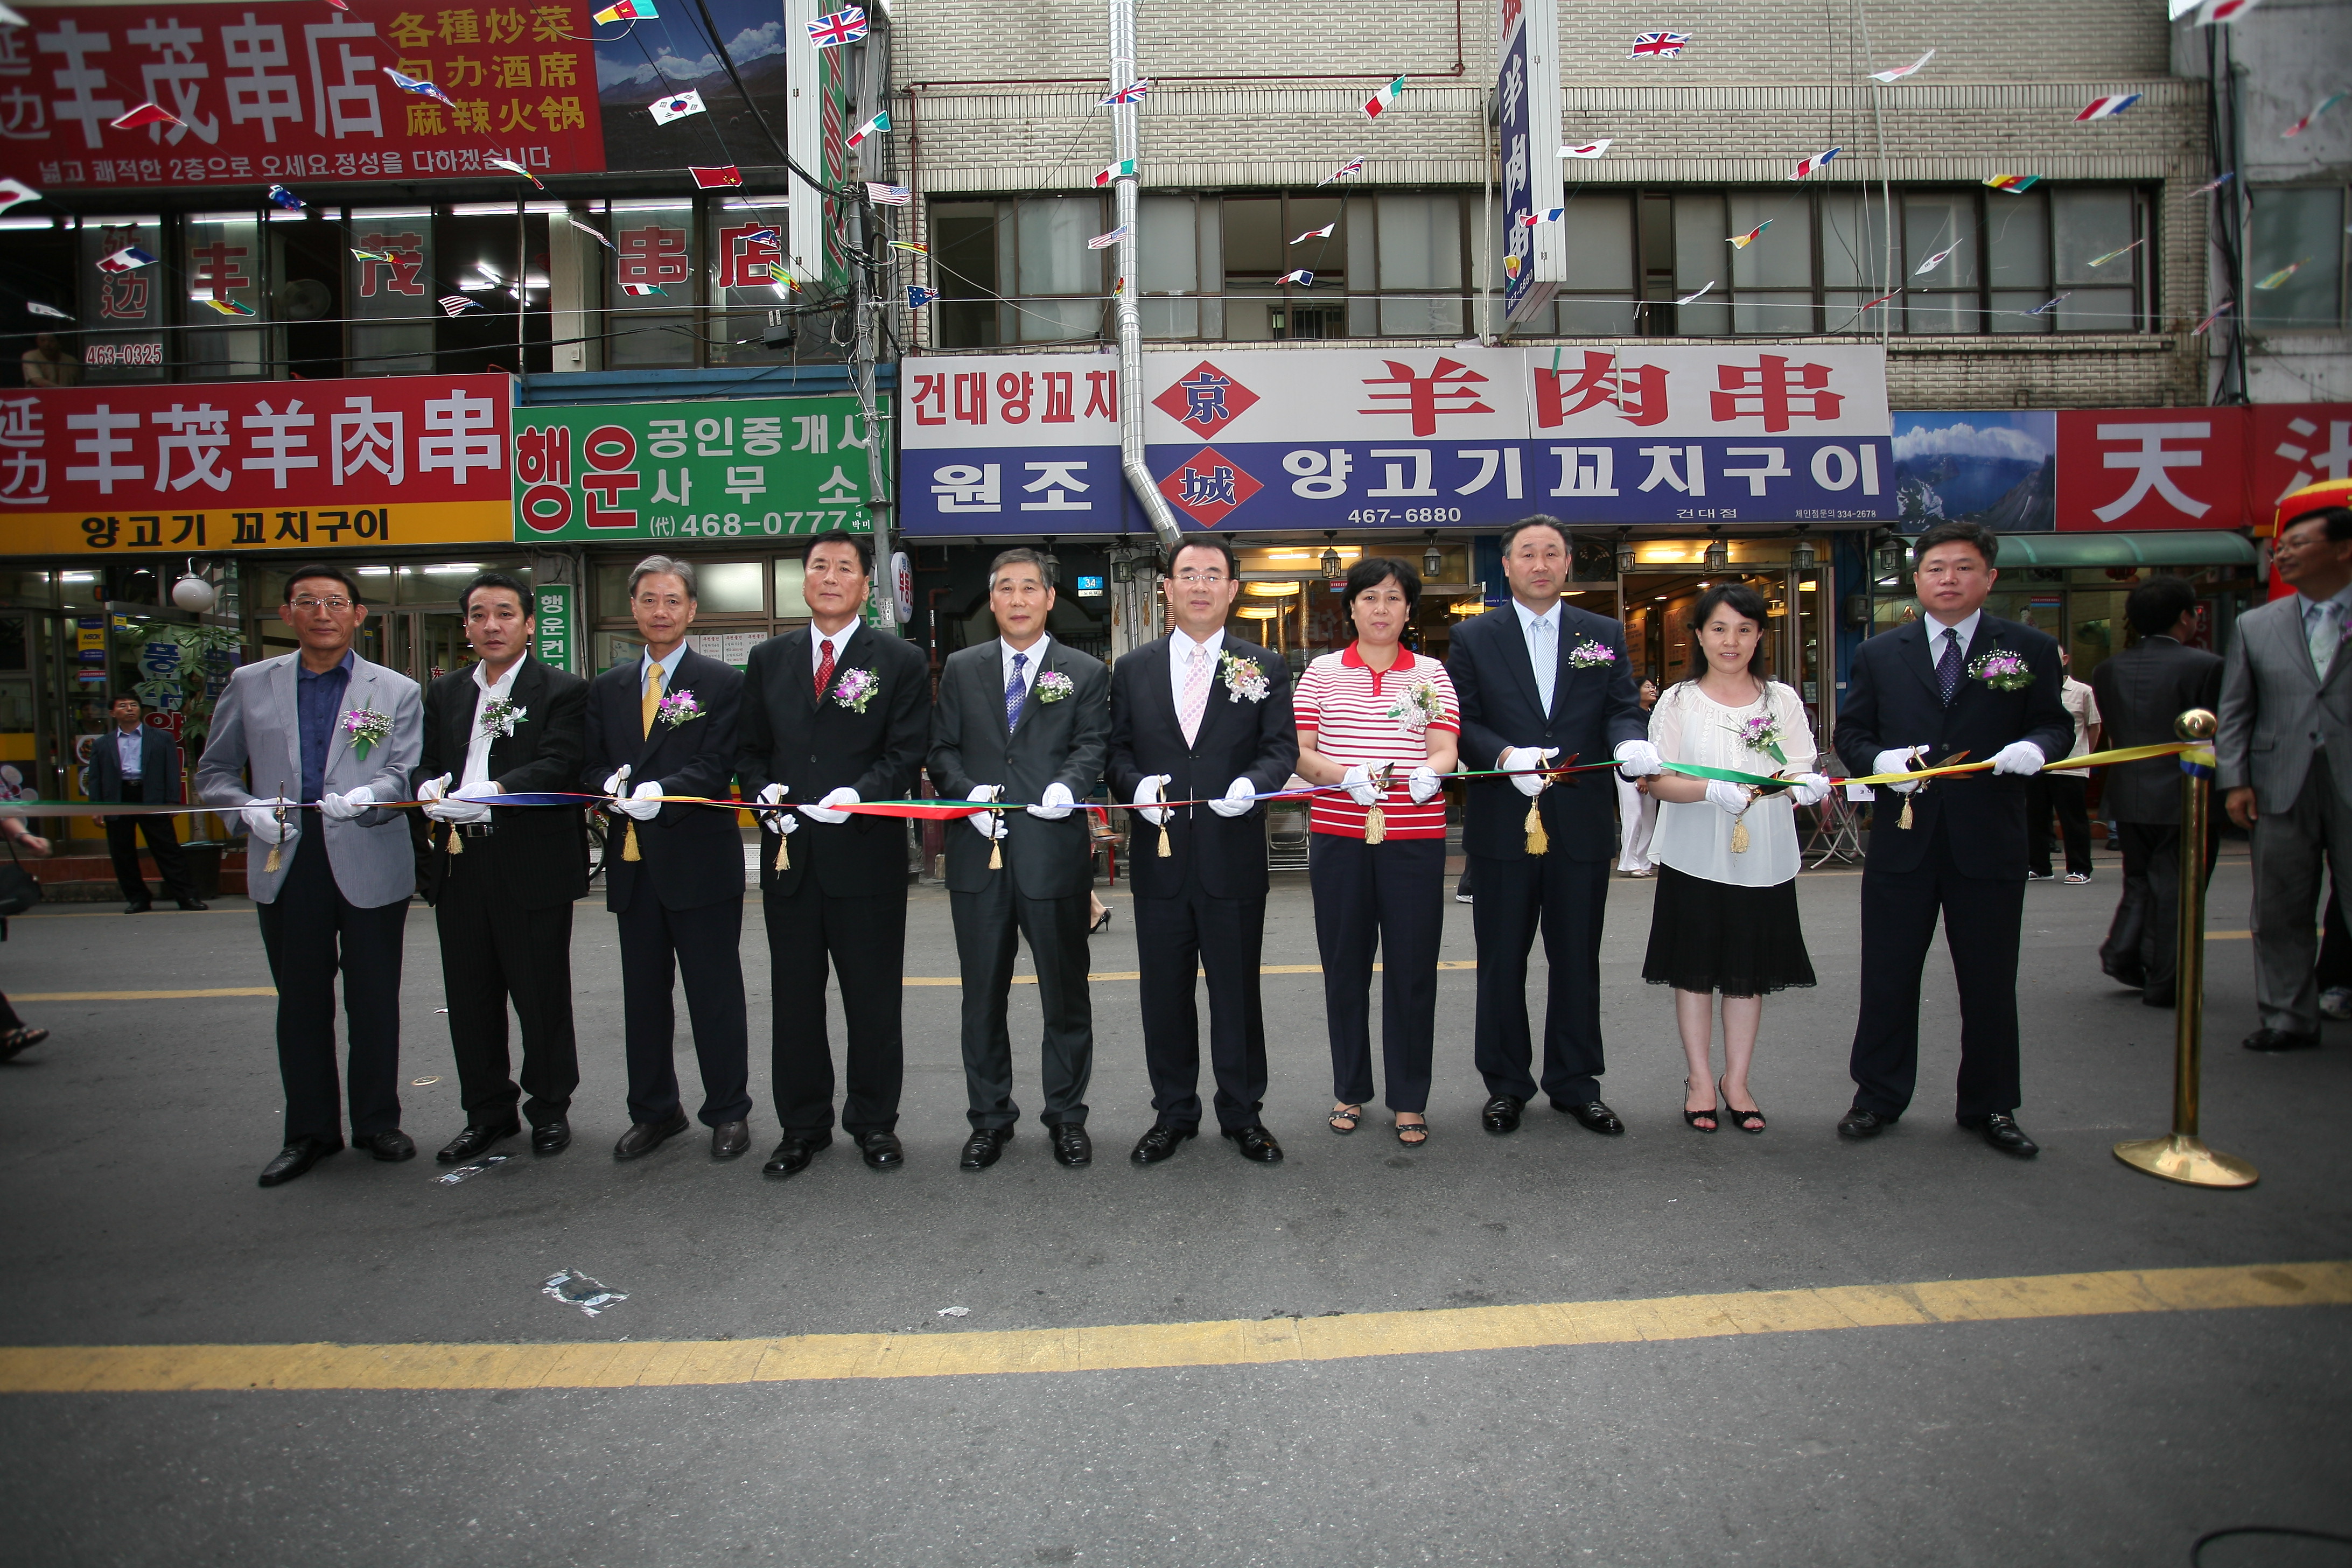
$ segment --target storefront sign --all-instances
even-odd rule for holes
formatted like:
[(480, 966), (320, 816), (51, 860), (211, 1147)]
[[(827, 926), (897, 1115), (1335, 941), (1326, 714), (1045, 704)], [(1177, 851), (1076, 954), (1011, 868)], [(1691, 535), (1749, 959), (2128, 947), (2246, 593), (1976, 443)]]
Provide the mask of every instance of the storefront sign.
[(842, 529), (869, 532), (867, 447), (871, 434), (855, 396), (665, 403), (526, 410), (514, 438), (517, 496), (512, 532), (517, 541), (634, 541), (771, 538)]
[[(1348, 349), (1145, 354), (1147, 463), (1171, 505), (1194, 527), (1240, 529), (1497, 527), (1538, 510), (1577, 523), (1876, 521), (1894, 516), (1883, 351), (1874, 346), (1691, 347), (1636, 344), (1620, 350)], [(1141, 511), (1127, 500), (1119, 469), (1116, 374), (1097, 357), (999, 355), (913, 359), (901, 368), (906, 464), (901, 524), (910, 535), (1137, 531)]]
[(122, 554), (500, 542), (511, 537), (512, 485), (509, 461), (510, 377), (487, 374), (192, 385), (85, 387), (0, 395), (0, 521), (10, 553)]
[(1559, 59), (1560, 32), (1556, 0), (1500, 0), (1500, 35), (1503, 40), (1495, 97), (1502, 149), (1502, 183), (1505, 210), (1505, 289), (1507, 320), (1519, 322), (1548, 304), (1565, 274), (1563, 225), (1542, 221), (1542, 215), (1563, 205), (1563, 177), (1557, 152), (1562, 143)]
[(2061, 531), (2133, 531), (2182, 528), (2231, 528), (2239, 526), (2243, 504), (2244, 412), (2242, 408), (2188, 408), (2128, 410), (2068, 410), (2056, 413), (2057, 457), (2056, 523)]
[(534, 657), (557, 669), (575, 671), (576, 624), (573, 612), (574, 588), (570, 584), (540, 584), (533, 589)]

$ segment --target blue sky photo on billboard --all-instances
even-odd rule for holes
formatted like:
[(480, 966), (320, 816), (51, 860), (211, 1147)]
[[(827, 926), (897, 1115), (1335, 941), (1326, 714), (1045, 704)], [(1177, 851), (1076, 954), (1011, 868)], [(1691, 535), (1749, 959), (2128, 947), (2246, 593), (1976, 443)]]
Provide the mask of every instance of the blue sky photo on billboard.
[(1900, 530), (1916, 534), (1941, 521), (1973, 520), (2002, 531), (2053, 531), (2056, 416), (2051, 411), (1983, 412), (1895, 412), (1893, 416), (1894, 477)]

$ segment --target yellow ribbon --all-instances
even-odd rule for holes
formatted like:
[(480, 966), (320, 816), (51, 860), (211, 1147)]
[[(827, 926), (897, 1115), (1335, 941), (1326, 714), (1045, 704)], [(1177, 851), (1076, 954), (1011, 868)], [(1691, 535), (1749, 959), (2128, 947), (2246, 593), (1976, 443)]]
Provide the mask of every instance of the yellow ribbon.
[[(2177, 755), (2191, 748), (2191, 742), (2177, 742), (2085, 754), (2046, 765), (2044, 772), (2064, 771)], [(1837, 784), (1871, 786), (1912, 782), (1990, 771), (1994, 762), (1988, 760), (1910, 772), (1900, 772), (1835, 780)]]

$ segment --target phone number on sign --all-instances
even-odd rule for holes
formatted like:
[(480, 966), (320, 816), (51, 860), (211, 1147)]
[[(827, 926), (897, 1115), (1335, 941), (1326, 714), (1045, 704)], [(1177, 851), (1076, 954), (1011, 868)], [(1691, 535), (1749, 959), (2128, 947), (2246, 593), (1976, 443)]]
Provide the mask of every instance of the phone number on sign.
[(864, 514), (844, 510), (768, 512), (763, 518), (745, 517), (733, 512), (678, 518), (656, 517), (647, 521), (650, 537), (713, 538), (734, 538), (751, 534), (776, 536), (813, 533), (836, 529), (863, 532), (871, 527)]
[(1395, 522), (1411, 523), (1437, 523), (1458, 522), (1463, 519), (1463, 510), (1455, 508), (1431, 507), (1402, 509), (1354, 509), (1347, 514), (1348, 521), (1367, 525)]

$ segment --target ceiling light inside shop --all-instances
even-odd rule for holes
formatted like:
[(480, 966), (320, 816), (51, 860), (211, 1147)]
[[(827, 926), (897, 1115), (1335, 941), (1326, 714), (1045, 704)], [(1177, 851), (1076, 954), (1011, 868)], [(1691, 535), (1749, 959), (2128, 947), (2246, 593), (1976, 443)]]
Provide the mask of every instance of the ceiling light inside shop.
[(449, 210), (453, 216), (510, 216), (516, 215), (518, 204), (512, 200), (497, 203), (456, 204)]
[(1251, 596), (1273, 598), (1286, 598), (1300, 594), (1303, 584), (1299, 583), (1254, 583), (1245, 584), (1245, 593)]
[(1819, 581), (1810, 580), (1799, 582), (1798, 588), (1800, 592), (1810, 592), (1816, 591), (1819, 587)]
[(1270, 620), (1277, 617), (1281, 613), (1280, 608), (1270, 606), (1244, 606), (1235, 613), (1241, 617), (1256, 621)]

